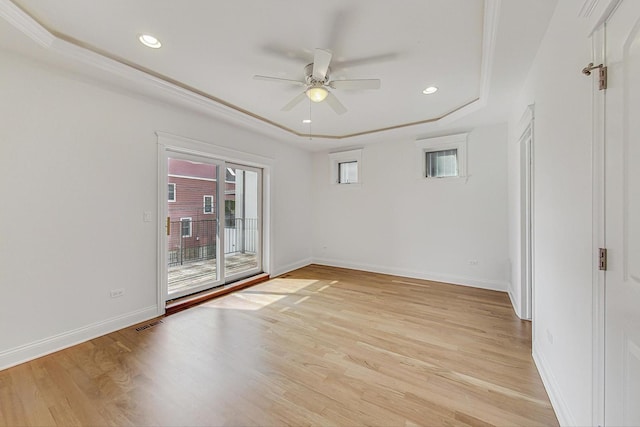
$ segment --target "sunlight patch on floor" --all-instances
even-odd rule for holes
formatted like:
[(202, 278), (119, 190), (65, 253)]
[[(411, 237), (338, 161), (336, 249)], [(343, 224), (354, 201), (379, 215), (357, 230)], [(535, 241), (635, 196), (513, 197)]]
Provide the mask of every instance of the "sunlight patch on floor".
[[(205, 306), (209, 308), (216, 308), (255, 311), (295, 294), (308, 287), (318, 282), (318, 280), (277, 278), (243, 291), (237, 292), (209, 302)], [(298, 300), (293, 304), (298, 304), (309, 298), (309, 296), (304, 296)], [(325, 286), (317, 291), (310, 291), (315, 293), (325, 289), (329, 286)]]
[(297, 279), (275, 278), (258, 287), (253, 288), (253, 290), (277, 293), (282, 294), (293, 294), (318, 282), (318, 280), (310, 279)]

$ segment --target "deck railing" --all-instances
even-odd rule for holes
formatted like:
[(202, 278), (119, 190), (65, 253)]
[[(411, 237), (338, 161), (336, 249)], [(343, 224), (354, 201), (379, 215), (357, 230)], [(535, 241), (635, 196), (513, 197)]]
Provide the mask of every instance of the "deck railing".
[[(216, 234), (217, 226), (217, 221), (212, 219), (204, 220), (191, 220), (171, 221), (170, 234), (168, 241), (168, 266), (182, 265), (187, 262), (215, 259), (217, 242)], [(258, 218), (227, 218), (225, 222), (224, 235), (224, 254), (243, 253), (256, 253), (259, 240), (258, 235)]]

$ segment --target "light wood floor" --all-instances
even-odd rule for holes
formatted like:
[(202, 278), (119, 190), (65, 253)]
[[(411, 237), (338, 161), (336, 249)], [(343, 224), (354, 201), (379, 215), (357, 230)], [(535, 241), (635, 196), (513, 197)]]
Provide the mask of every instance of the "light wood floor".
[(515, 318), (506, 294), (432, 282), (313, 265), (275, 279), (162, 319), (161, 324), (139, 331), (131, 327), (42, 358), (0, 372), (0, 425), (225, 425), (234, 426), (257, 425), (345, 425), (411, 426), (416, 425), (476, 426), (499, 425), (558, 425), (531, 357), (531, 324)]

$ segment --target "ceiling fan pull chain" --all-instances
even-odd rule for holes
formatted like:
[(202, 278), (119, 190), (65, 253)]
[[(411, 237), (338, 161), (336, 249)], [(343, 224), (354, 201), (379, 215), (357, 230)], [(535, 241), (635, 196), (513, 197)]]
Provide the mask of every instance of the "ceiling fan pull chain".
[(309, 140), (312, 141), (312, 120), (311, 113), (312, 109), (311, 100), (309, 100), (309, 117), (308, 115), (309, 121)]

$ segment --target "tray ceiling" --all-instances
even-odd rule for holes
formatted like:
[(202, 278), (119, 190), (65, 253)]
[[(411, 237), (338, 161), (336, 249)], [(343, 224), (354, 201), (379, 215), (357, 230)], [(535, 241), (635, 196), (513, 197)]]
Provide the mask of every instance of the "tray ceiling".
[[(243, 0), (225, 2), (202, 0), (179, 2), (167, 0), (116, 0), (89, 2), (82, 0), (14, 0), (14, 4), (56, 38), (136, 69), (245, 115), (251, 120), (278, 127), (292, 135), (340, 138), (375, 133), (390, 128), (416, 127), (468, 109), (487, 95), (497, 31), (498, 0), (405, 0), (398, 2), (383, 0), (326, 0), (322, 2)], [(381, 79), (380, 90), (331, 90), (349, 111), (339, 116), (324, 102), (313, 103), (306, 99), (289, 112), (281, 108), (304, 89), (298, 86), (255, 80), (255, 74), (298, 80), (304, 80), (304, 67), (312, 62), (315, 48), (329, 49), (333, 54), (330, 79)], [(151, 49), (138, 42), (139, 34), (152, 34), (162, 42), (161, 49)], [(427, 86), (437, 86), (439, 90), (430, 96), (422, 93)]]

